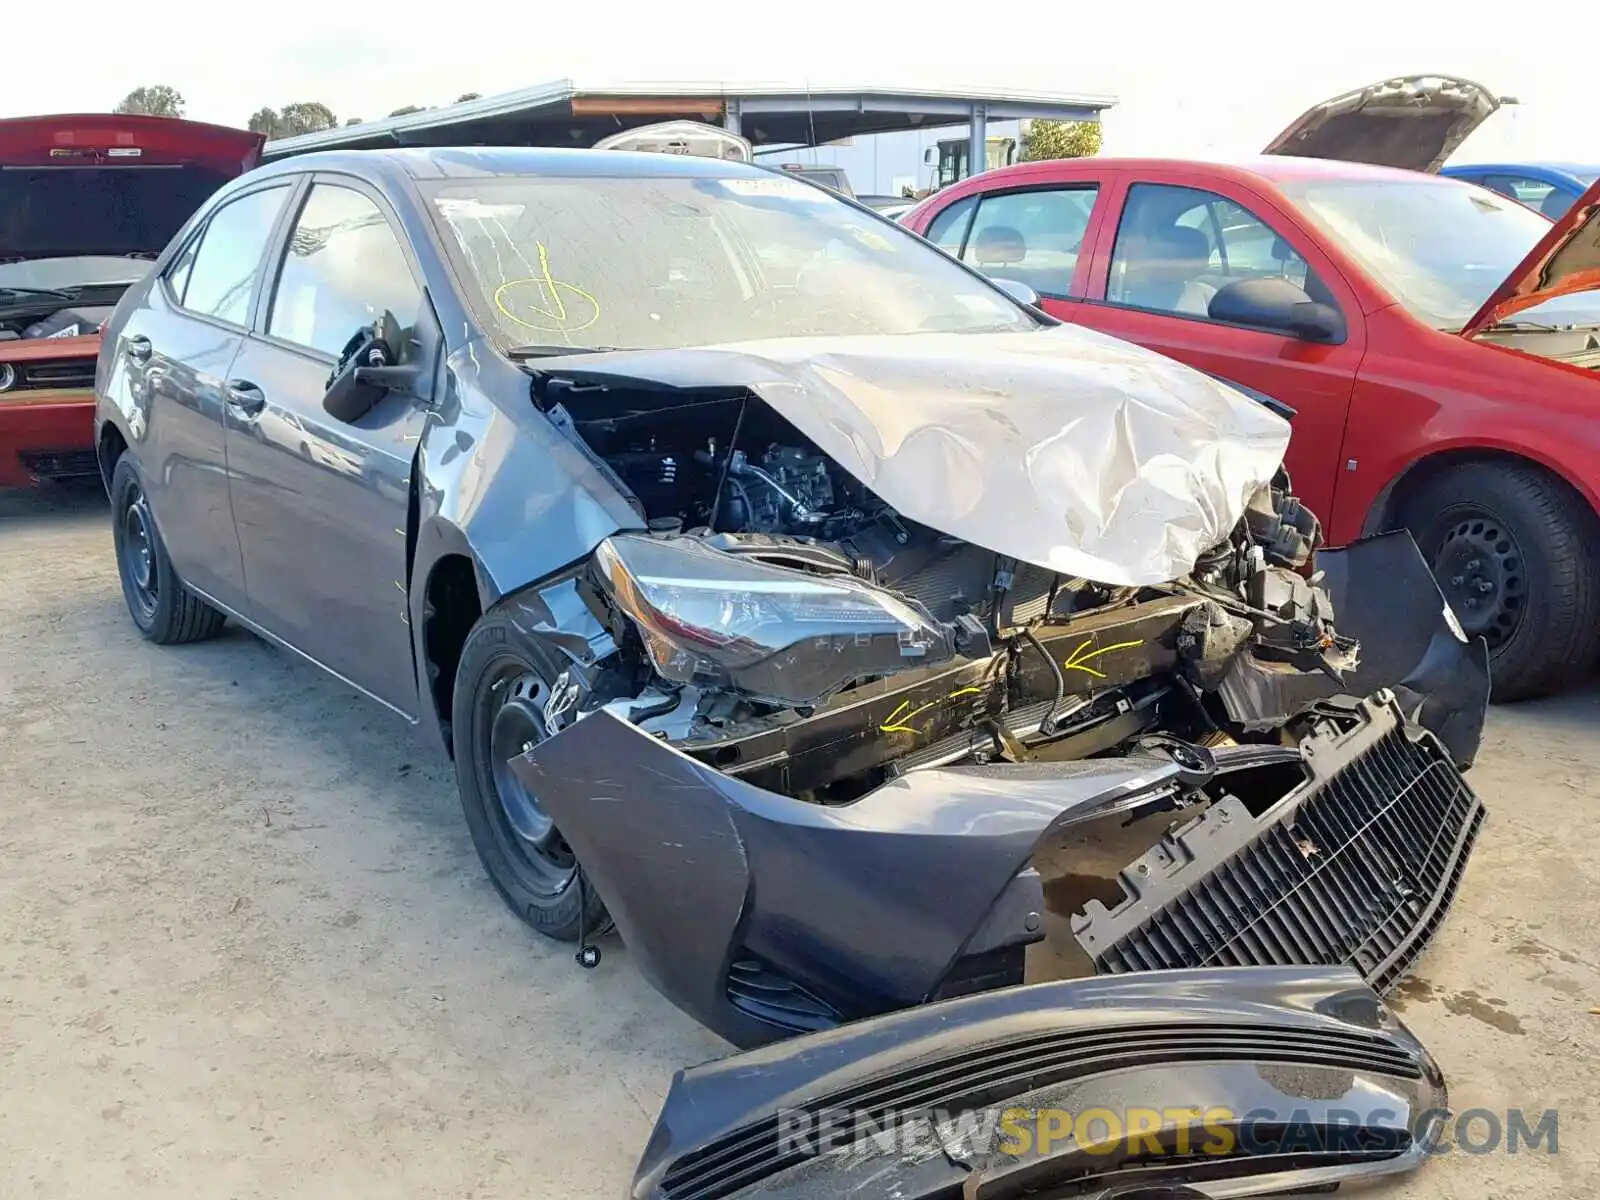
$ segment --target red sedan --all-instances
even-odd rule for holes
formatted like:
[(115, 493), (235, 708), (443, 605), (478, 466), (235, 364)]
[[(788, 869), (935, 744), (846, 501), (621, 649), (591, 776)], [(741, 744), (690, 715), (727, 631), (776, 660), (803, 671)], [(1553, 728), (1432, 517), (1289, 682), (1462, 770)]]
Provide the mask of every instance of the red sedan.
[(0, 119), (0, 488), (42, 480), (97, 476), (92, 427), (94, 370), (100, 346), (99, 328), (128, 286), (142, 278), (171, 237), (217, 187), (258, 163), (264, 136), (236, 129), (162, 117), (93, 114)]
[(1099, 158), (1028, 163), (987, 173), (940, 191), (902, 219), (903, 223), (991, 276), (1027, 286), (1049, 313), (1155, 349), (1277, 399), (1296, 411), (1288, 462), (1298, 494), (1325, 519), (1331, 543), (1403, 526), (1414, 533), (1465, 629), (1489, 641), (1498, 700), (1553, 692), (1600, 655), (1600, 301), (1600, 190), (1597, 184), (1558, 223), (1475, 185), (1429, 173), (1494, 104), (1459, 81), (1443, 81), (1437, 97), (1459, 120), (1417, 101), (1414, 80), (1379, 87), (1413, 86), (1409, 105), (1368, 103), (1377, 88), (1318, 107), (1274, 143), (1272, 154), (1241, 163)]

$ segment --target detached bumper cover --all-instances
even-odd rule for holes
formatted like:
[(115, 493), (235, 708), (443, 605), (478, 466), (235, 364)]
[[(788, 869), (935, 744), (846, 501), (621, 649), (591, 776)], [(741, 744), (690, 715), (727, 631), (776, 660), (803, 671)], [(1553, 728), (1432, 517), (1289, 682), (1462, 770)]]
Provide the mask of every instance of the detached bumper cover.
[[(602, 710), (513, 761), (514, 769), (551, 815), (596, 886), (647, 979), (678, 1006), (736, 1045), (747, 1047), (956, 995), (1019, 984), (1025, 946), (1042, 938), (1043, 884), (1030, 862), (1042, 840), (1080, 822), (1167, 800), (1188, 778), (1174, 760), (1153, 754), (1060, 763), (917, 770), (843, 806), (823, 807), (768, 792), (706, 766)], [(1483, 811), (1436, 737), (1407, 723), (1394, 699), (1381, 702), (1335, 702), (1329, 730), (1304, 739), (1300, 751), (1258, 747), (1216, 752), (1217, 785), (1254, 770), (1271, 770), (1287, 795), (1258, 817), (1229, 795), (1170, 838), (1124, 876), (1128, 899), (1110, 911), (1092, 904), (1074, 929), (1101, 972), (1217, 965), (1352, 964), (1377, 985), (1392, 983), (1431, 939), (1453, 896)]]
[(1254, 968), (1160, 973), (1039, 985), (950, 1001), (814, 1034), (678, 1073), (640, 1163), (631, 1195), (637, 1200), (831, 1200), (837, 1197), (1004, 1200), (1067, 1188), (1074, 1197), (1104, 1200), (1142, 1185), (1170, 1195), (1228, 1197), (1290, 1192), (1406, 1171), (1420, 1165), (1437, 1142), (1447, 1103), (1443, 1077), (1425, 1050), (1350, 969)]

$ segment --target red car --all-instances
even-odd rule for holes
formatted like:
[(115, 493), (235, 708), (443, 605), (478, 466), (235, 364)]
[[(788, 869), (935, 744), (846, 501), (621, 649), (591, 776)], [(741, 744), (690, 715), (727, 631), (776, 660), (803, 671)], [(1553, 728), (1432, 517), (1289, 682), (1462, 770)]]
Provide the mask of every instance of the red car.
[(1479, 186), (1430, 173), (1498, 103), (1479, 87), (1456, 80), (1397, 80), (1319, 105), (1277, 139), (1269, 155), (1239, 163), (1100, 158), (1037, 162), (992, 171), (942, 190), (901, 219), (904, 224), (997, 279), (1011, 279), (1057, 317), (1141, 344), (1274, 398), (1295, 410), (1288, 464), (1298, 493), (1324, 520), (1333, 544), (1402, 526), (1413, 532), (1465, 630), (1490, 644), (1497, 700), (1555, 691), (1600, 654), (1600, 301), (1600, 187), (1593, 187), (1558, 223)]
[(181, 225), (220, 185), (258, 164), (264, 136), (241, 130), (168, 118), (98, 114), (0, 119), (0, 487), (97, 474), (93, 442), (94, 370), (100, 344), (99, 329), (129, 285), (139, 280)]

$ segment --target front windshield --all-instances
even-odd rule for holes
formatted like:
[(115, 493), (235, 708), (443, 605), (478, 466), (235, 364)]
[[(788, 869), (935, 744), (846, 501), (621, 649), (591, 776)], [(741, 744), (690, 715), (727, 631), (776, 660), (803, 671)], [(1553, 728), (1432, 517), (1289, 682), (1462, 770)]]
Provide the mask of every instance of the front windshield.
[(525, 177), (437, 185), (427, 193), (479, 305), (508, 344), (583, 348), (658, 349), (791, 336), (1025, 330), (1038, 326), (1026, 310), (913, 235), (802, 181), (741, 176)]
[(57, 290), (99, 285), (127, 285), (142, 279), (154, 265), (152, 260), (113, 256), (78, 256), (29, 260), (11, 263), (0, 263), (0, 288), (19, 288), (37, 290)]
[[(1438, 328), (1459, 331), (1551, 228), (1551, 222), (1523, 204), (1473, 185), (1450, 179), (1419, 179), (1415, 181), (1323, 179), (1284, 182), (1282, 190), (1414, 315)], [(1600, 304), (1594, 296), (1576, 295), (1547, 302), (1518, 315), (1517, 319), (1557, 324), (1600, 321)]]

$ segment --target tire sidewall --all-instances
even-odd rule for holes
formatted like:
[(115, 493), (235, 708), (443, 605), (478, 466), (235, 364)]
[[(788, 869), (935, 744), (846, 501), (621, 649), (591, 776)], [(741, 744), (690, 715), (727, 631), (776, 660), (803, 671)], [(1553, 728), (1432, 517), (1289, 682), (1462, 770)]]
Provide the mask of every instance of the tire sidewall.
[(156, 585), (156, 602), (148, 617), (143, 614), (128, 579), (124, 522), (130, 494), (133, 489), (145, 490), (134, 457), (125, 453), (119, 457), (113, 471), (110, 491), (113, 539), (120, 584), (131, 619), (143, 637), (154, 640), (168, 622), (177, 584), (168, 559), (165, 546), (146, 503), (152, 559), (152, 571)]
[[(452, 704), (452, 735), (458, 790), (468, 828), (481, 861), (494, 884), (518, 916), (538, 931), (565, 942), (577, 937), (582, 896), (575, 877), (553, 897), (540, 891), (520, 861), (520, 851), (500, 807), (489, 764), (481, 753), (480, 694), (494, 665), (510, 657), (549, 683), (558, 672), (549, 658), (526, 646), (507, 618), (491, 613), (480, 619), (467, 638), (458, 665)], [(597, 934), (596, 901), (590, 899), (590, 931)]]

